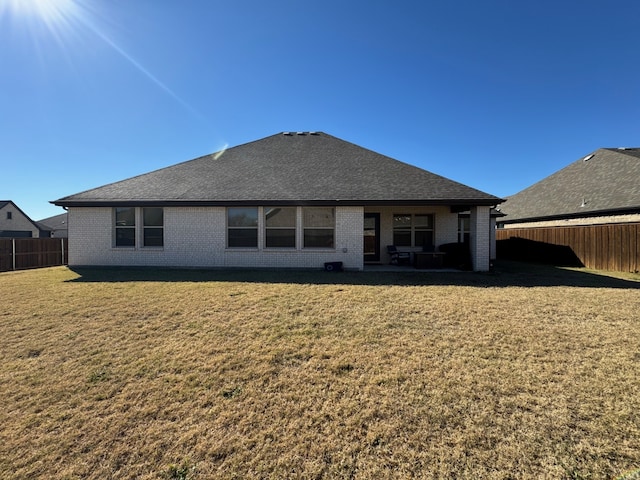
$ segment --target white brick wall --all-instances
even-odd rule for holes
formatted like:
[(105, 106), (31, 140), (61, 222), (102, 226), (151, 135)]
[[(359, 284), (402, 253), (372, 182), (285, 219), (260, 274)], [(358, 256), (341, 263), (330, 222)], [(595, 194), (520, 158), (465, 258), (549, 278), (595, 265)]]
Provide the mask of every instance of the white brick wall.
[[(297, 249), (270, 249), (258, 248), (226, 249), (226, 209), (222, 207), (164, 207), (164, 247), (160, 248), (113, 248), (113, 209), (109, 207), (69, 207), (69, 265), (205, 267), (313, 268), (323, 268), (325, 262), (341, 261), (346, 269), (363, 269), (363, 247), (364, 207), (336, 207), (335, 249), (303, 249), (302, 210), (298, 209)], [(385, 246), (393, 243), (393, 214), (401, 213), (418, 214), (433, 214), (435, 218), (435, 246), (457, 242), (458, 228), (457, 214), (451, 212), (448, 206), (422, 207), (373, 207), (366, 207), (367, 212), (380, 213), (381, 233), (381, 263), (390, 262)], [(489, 207), (480, 207), (481, 211), (476, 216), (478, 246), (473, 252), (475, 270), (487, 270), (489, 266)], [(260, 218), (258, 245), (264, 245), (264, 230)], [(472, 212), (472, 243), (474, 236), (474, 217)]]
[(490, 267), (490, 258), (491, 250), (490, 246), (491, 238), (491, 231), (490, 208), (483, 206), (471, 207), (470, 218), (470, 242), (472, 261), (474, 271), (488, 271)]
[(490, 260), (492, 261), (496, 259), (497, 257), (496, 233), (496, 219), (492, 217), (490, 220)]
[[(113, 209), (108, 207), (69, 208), (69, 265), (153, 266), (198, 267), (323, 268), (325, 262), (342, 261), (345, 268), (362, 270), (363, 266), (363, 207), (336, 207), (335, 249), (302, 249), (301, 209), (298, 209), (297, 249), (226, 249), (226, 209), (222, 207), (164, 207), (164, 248), (113, 248)], [(264, 228), (259, 228), (259, 245), (263, 245)]]

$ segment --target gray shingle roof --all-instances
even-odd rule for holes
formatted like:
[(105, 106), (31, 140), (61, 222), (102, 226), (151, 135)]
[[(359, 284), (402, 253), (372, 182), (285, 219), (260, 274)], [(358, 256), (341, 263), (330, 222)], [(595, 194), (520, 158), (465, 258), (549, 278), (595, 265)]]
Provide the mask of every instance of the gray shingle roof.
[(45, 218), (36, 222), (41, 228), (46, 229), (54, 230), (59, 229), (67, 229), (68, 215), (67, 213), (63, 213), (54, 216)]
[(535, 184), (508, 198), (506, 203), (499, 208), (506, 216), (498, 221), (505, 223), (557, 218), (587, 216), (620, 212), (640, 211), (640, 148), (619, 149), (613, 148), (603, 148), (583, 157)]
[(353, 144), (321, 132), (299, 134), (294, 132), (278, 134), (179, 164), (56, 200), (52, 203), (62, 206), (79, 206), (133, 204), (191, 204), (206, 205), (299, 203), (320, 204), (415, 203), (419, 204), (434, 203), (481, 205), (494, 205), (500, 202), (499, 198)]

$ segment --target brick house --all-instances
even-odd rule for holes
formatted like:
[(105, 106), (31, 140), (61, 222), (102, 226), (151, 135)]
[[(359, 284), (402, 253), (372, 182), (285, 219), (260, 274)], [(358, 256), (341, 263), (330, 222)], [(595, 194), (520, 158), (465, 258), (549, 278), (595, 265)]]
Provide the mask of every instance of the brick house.
[(401, 250), (416, 252), (459, 241), (460, 212), (468, 212), (469, 245), (474, 271), (488, 271), (491, 252), (491, 208), (501, 202), (499, 198), (320, 132), (284, 132), (189, 161), (73, 195), (51, 202), (68, 210), (69, 265), (207, 267), (322, 268), (325, 262), (342, 262), (346, 269), (363, 270), (365, 263), (390, 263), (385, 246), (394, 244)]

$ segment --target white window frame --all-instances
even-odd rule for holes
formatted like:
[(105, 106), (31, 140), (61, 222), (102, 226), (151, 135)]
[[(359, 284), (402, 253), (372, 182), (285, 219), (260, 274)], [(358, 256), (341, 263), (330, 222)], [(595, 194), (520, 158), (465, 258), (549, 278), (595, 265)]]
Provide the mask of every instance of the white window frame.
[[(320, 250), (335, 250), (336, 240), (336, 207), (317, 206), (319, 207), (302, 206), (302, 213), (302, 248), (307, 250), (311, 249)], [(331, 226), (315, 225), (307, 225), (305, 221), (305, 211), (325, 209), (331, 210), (332, 218), (333, 221)], [(331, 231), (331, 246), (325, 246), (307, 245), (307, 230), (322, 230)]]
[[(431, 213), (392, 213), (392, 231), (394, 246), (417, 248), (418, 247), (424, 247), (424, 245), (418, 245), (416, 241), (416, 232), (431, 232), (433, 247), (435, 244), (435, 214)], [(396, 232), (410, 233), (410, 244), (408, 245), (396, 241)], [(431, 227), (425, 227), (421, 225), (416, 225), (416, 216), (431, 217)], [(396, 227), (395, 222), (396, 217), (409, 217), (410, 221), (408, 227)]]
[[(232, 250), (244, 249), (255, 250), (260, 248), (260, 220), (262, 213), (262, 208), (255, 206), (233, 206), (225, 208), (226, 236), (226, 248)], [(230, 226), (229, 221), (229, 216), (232, 210), (256, 210), (256, 222), (255, 226), (242, 225), (238, 226)], [(256, 241), (255, 245), (231, 245), (229, 233), (233, 230), (255, 230), (256, 236)]]
[[(298, 208), (294, 206), (284, 206), (280, 207), (272, 206), (265, 206), (262, 210), (264, 238), (263, 236), (264, 249), (273, 249), (277, 250), (288, 249), (297, 249), (298, 241)], [(293, 226), (268, 226), (269, 219), (267, 218), (270, 212), (276, 209), (285, 209), (293, 211)], [(281, 246), (268, 245), (270, 231), (288, 231), (293, 229), (293, 245)]]
[[(142, 207), (120, 206), (112, 208), (112, 245), (114, 249), (163, 249), (165, 241), (165, 207)], [(162, 225), (148, 226), (144, 224), (144, 208), (158, 208), (162, 210)], [(162, 245), (145, 245), (145, 228), (154, 228), (162, 230)], [(118, 209), (128, 209), (133, 211), (134, 224), (121, 226), (117, 225), (117, 215)], [(118, 245), (118, 230), (122, 230), (126, 229), (134, 232), (133, 245)]]

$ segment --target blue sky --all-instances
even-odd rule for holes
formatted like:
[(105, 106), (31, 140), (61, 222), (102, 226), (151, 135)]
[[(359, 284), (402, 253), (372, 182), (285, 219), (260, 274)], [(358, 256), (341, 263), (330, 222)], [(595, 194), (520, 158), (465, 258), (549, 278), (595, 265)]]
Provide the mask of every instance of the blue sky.
[(48, 201), (284, 131), (322, 131), (501, 197), (513, 194), (599, 147), (640, 146), (640, 36), (637, 32), (640, 4), (635, 0), (442, 1), (420, 0), (327, 0), (312, 2), (288, 0), (0, 0), (0, 200), (12, 200), (36, 221), (63, 212)]

